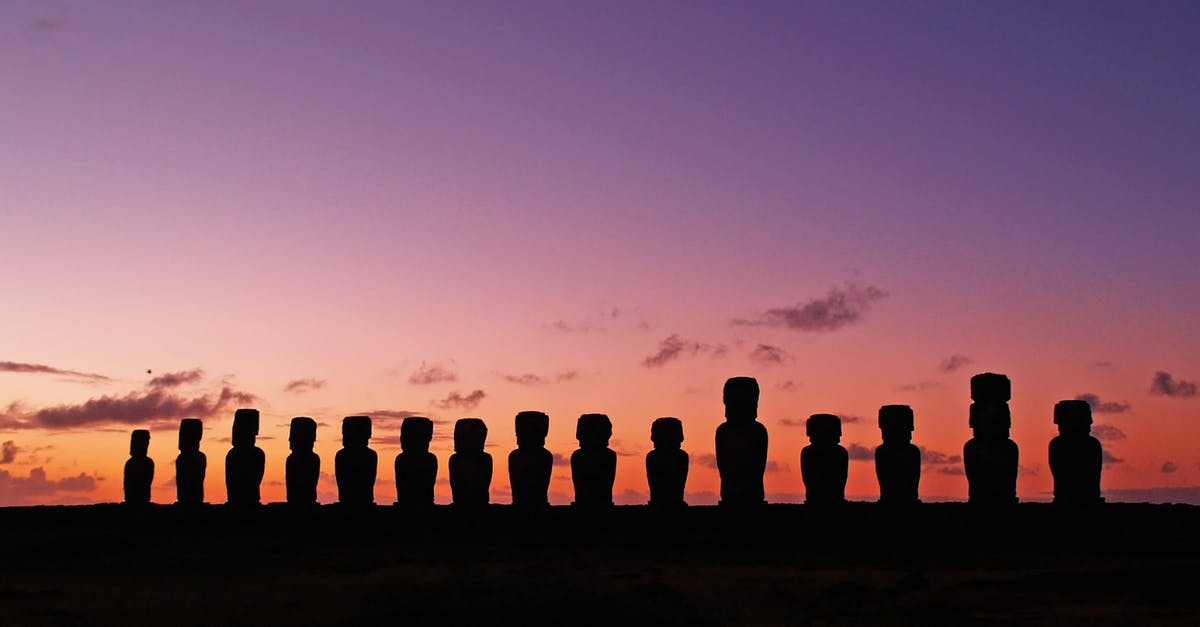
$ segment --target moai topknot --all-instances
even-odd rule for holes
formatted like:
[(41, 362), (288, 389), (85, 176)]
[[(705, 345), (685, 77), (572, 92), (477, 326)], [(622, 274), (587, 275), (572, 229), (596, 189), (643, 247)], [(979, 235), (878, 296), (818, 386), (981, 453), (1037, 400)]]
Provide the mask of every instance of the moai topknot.
[(685, 507), (684, 491), (689, 468), (689, 455), (680, 448), (684, 437), (682, 423), (677, 417), (663, 417), (655, 420), (651, 428), (651, 438), (654, 448), (646, 455), (646, 469), (650, 493), (649, 504), (655, 507)]
[(265, 453), (255, 445), (259, 429), (259, 410), (246, 408), (236, 410), (232, 430), (232, 446), (225, 459), (225, 479), (227, 491), (227, 502), (232, 505), (257, 505), (261, 503), (260, 488), (265, 468)]
[(759, 387), (755, 379), (748, 377), (736, 377), (726, 380), (723, 391), (726, 421), (716, 429), (716, 459), (721, 482), (721, 505), (732, 506), (760, 505), (765, 502), (763, 480), (767, 459), (768, 434), (765, 426), (757, 421), (757, 407), (759, 396)]
[(572, 479), (575, 493), (574, 505), (588, 507), (609, 506), (613, 505), (612, 491), (615, 479), (616, 463), (616, 453), (607, 447), (612, 434), (612, 426), (609, 417), (603, 413), (582, 414), (577, 422), (576, 436), (580, 447), (571, 456)]
[(918, 489), (921, 470), (921, 450), (911, 442), (914, 426), (914, 417), (912, 409), (905, 405), (885, 405), (880, 408), (878, 415), (878, 425), (884, 442), (874, 450), (875, 467), (880, 490), (880, 502), (887, 504), (910, 504), (919, 502)]
[(490, 501), (490, 484), (493, 472), (493, 460), (489, 453), (485, 451), (487, 428), (483, 420), (476, 418), (463, 418), (456, 421), (454, 433), (454, 451), (449, 460), (449, 474), (453, 504), (457, 506), (478, 507), (486, 506)]
[(126, 503), (135, 504), (145, 504), (150, 502), (151, 487), (154, 474), (154, 461), (147, 455), (150, 438), (150, 431), (142, 429), (131, 431), (130, 446), (130, 456), (124, 467), (124, 498)]
[(515, 426), (517, 446), (508, 456), (508, 466), (513, 505), (519, 507), (548, 507), (548, 491), (553, 465), (553, 454), (545, 448), (545, 441), (548, 434), (549, 416), (541, 411), (522, 411), (515, 416)]
[(317, 424), (311, 417), (295, 417), (291, 420), (289, 432), (289, 445), (291, 452), (286, 460), (285, 478), (287, 503), (299, 505), (311, 505), (316, 503), (318, 482), (320, 471), (320, 456), (314, 452)]
[(406, 417), (401, 424), (400, 435), (401, 453), (396, 456), (394, 464), (397, 504), (409, 508), (428, 507), (434, 505), (434, 490), (438, 467), (437, 457), (429, 449), (433, 434), (433, 423), (428, 417)]
[(1005, 375), (984, 372), (971, 378), (971, 393), (973, 402), (970, 408), (970, 423), (974, 436), (965, 444), (963, 454), (965, 472), (969, 483), (969, 502), (988, 505), (1011, 504), (1017, 502), (1016, 487), (1019, 465), (1019, 453), (1017, 445), (1009, 437), (1011, 418), (1008, 403), (1011, 397), (1011, 383)]
[(189, 505), (204, 503), (204, 491), (203, 486), (206, 470), (206, 456), (199, 450), (203, 429), (202, 420), (194, 418), (184, 418), (180, 424), (178, 445), (180, 453), (175, 460), (177, 496), (178, 503)]
[(367, 416), (348, 416), (342, 421), (343, 448), (335, 454), (335, 477), (337, 485), (339, 502), (344, 505), (361, 506), (374, 505), (374, 486), (376, 478), (378, 458), (376, 452), (368, 447), (372, 432), (371, 419)]
[(1058, 427), (1059, 435), (1052, 439), (1049, 445), (1049, 463), (1054, 479), (1054, 503), (1074, 505), (1092, 505), (1104, 502), (1100, 490), (1100, 481), (1103, 462), (1103, 451), (1099, 440), (1090, 435), (1092, 422), (1091, 407), (1085, 400), (1065, 400), (1057, 403), (1054, 409), (1054, 422)]
[(847, 479), (849, 460), (848, 452), (840, 445), (841, 431), (841, 420), (838, 416), (829, 414), (814, 414), (806, 421), (806, 431), (811, 443), (803, 448), (800, 455), (801, 472), (806, 491), (806, 503), (816, 505), (841, 503), (845, 501), (844, 491)]

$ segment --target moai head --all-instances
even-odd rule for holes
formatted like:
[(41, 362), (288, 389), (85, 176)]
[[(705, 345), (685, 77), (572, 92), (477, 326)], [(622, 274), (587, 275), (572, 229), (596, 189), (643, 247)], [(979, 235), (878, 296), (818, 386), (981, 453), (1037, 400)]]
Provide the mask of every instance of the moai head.
[(243, 408), (236, 410), (232, 430), (232, 445), (235, 447), (254, 447), (259, 429), (259, 410)]
[(291, 420), (289, 432), (289, 446), (292, 451), (311, 451), (315, 444), (317, 424), (311, 417), (295, 417)]
[(655, 449), (673, 450), (681, 448), (681, 444), (684, 439), (682, 424), (678, 418), (670, 417), (662, 417), (653, 421), (651, 429), (651, 438)]
[(970, 407), (969, 425), (973, 430), (975, 437), (982, 439), (1008, 439), (1011, 426), (1011, 415), (1007, 403), (985, 403), (975, 402)]
[(515, 429), (518, 448), (543, 448), (548, 434), (549, 418), (547, 414), (539, 411), (522, 411), (515, 416)]
[(484, 452), (486, 442), (487, 428), (483, 420), (476, 418), (463, 418), (456, 421), (454, 432), (454, 449), (456, 453), (479, 453)]
[(576, 436), (581, 449), (607, 448), (612, 434), (612, 426), (608, 415), (598, 413), (582, 414), (577, 422)]
[(830, 414), (815, 414), (810, 416), (806, 422), (806, 432), (812, 444), (839, 444), (841, 436), (841, 420), (838, 416)]
[(179, 431), (179, 438), (178, 447), (181, 452), (192, 452), (199, 451), (200, 443), (203, 429), (202, 420), (195, 418), (186, 418), (181, 420)]
[(342, 425), (343, 447), (348, 448), (367, 448), (372, 434), (372, 426), (371, 419), (367, 416), (350, 416), (344, 418)]
[(1058, 426), (1060, 435), (1071, 436), (1089, 435), (1093, 421), (1090, 406), (1086, 401), (1080, 400), (1063, 400), (1056, 404), (1054, 410), (1054, 423)]
[(992, 373), (981, 373), (972, 377), (970, 381), (971, 399), (977, 403), (1008, 403), (1011, 399), (1011, 383), (1008, 377), (1002, 374)]
[(150, 434), (149, 430), (141, 429), (131, 431), (130, 446), (130, 453), (131, 457), (146, 457), (148, 453), (148, 448), (150, 440)]
[(728, 422), (754, 422), (757, 418), (757, 408), (759, 396), (759, 387), (757, 381), (750, 377), (734, 377), (726, 380), (723, 391), (723, 400), (725, 407), (725, 415)]
[(914, 425), (914, 415), (911, 407), (904, 405), (886, 405), (881, 407), (878, 413), (878, 424), (884, 442), (893, 442), (904, 443), (911, 442)]
[(400, 437), (400, 444), (403, 452), (428, 452), (433, 434), (433, 423), (428, 417), (406, 417), (401, 424)]

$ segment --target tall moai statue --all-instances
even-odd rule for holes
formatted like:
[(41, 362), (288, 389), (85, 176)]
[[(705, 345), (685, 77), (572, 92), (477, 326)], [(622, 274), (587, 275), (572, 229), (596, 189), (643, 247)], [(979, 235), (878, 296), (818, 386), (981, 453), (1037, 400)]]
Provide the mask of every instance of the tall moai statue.
[(914, 504), (919, 502), (918, 490), (920, 478), (922, 457), (920, 449), (911, 442), (914, 425), (913, 409), (905, 405), (884, 405), (878, 411), (878, 425), (882, 435), (883, 443), (875, 449), (874, 456), (876, 473), (880, 489), (880, 502), (886, 504)]
[(150, 440), (150, 431), (143, 429), (138, 429), (131, 432), (130, 443), (130, 457), (125, 464), (123, 477), (124, 499), (125, 503), (134, 504), (149, 504), (151, 496), (151, 489), (154, 473), (154, 461), (148, 457), (148, 448)]
[(433, 435), (433, 423), (429, 418), (413, 416), (404, 419), (401, 425), (400, 434), (401, 453), (396, 456), (394, 464), (397, 505), (408, 508), (431, 507), (434, 503), (434, 491), (438, 467), (438, 458), (429, 450)]
[(969, 503), (989, 505), (1011, 504), (1017, 502), (1016, 487), (1019, 465), (1019, 451), (1015, 442), (1010, 439), (1011, 417), (1008, 402), (1011, 398), (1011, 382), (1004, 374), (982, 373), (971, 378), (971, 388), (970, 425), (974, 435), (965, 445), (963, 451), (964, 466), (969, 485)]
[(177, 502), (188, 506), (204, 503), (204, 482), (206, 471), (206, 456), (199, 450), (203, 429), (202, 420), (194, 418), (184, 418), (180, 424), (178, 442), (179, 454), (175, 460), (176, 473)]
[(577, 423), (576, 435), (580, 448), (573, 452), (570, 460), (575, 494), (574, 505), (584, 507), (604, 507), (613, 505), (613, 488), (617, 463), (616, 454), (608, 446), (612, 433), (611, 421), (607, 415), (598, 413), (582, 414)]
[(289, 445), (291, 452), (286, 460), (285, 477), (287, 503), (295, 505), (312, 505), (316, 503), (321, 461), (319, 455), (314, 452), (317, 424), (311, 417), (294, 417), (291, 421), (289, 431)]
[(653, 422), (651, 428), (651, 438), (654, 448), (646, 455), (646, 469), (650, 495), (648, 504), (654, 507), (675, 508), (686, 506), (684, 491), (689, 468), (689, 456), (681, 447), (684, 437), (682, 423), (677, 417), (660, 417)]
[(261, 503), (260, 488), (265, 469), (265, 453), (255, 445), (259, 429), (260, 417), (258, 409), (243, 408), (236, 410), (232, 430), (232, 446), (225, 459), (225, 480), (227, 491), (227, 502), (231, 505), (257, 505)]
[(337, 485), (339, 503), (351, 506), (365, 506), (374, 504), (374, 485), (376, 480), (378, 459), (376, 452), (368, 447), (372, 432), (371, 419), (367, 416), (350, 416), (344, 418), (342, 425), (343, 447), (335, 454), (335, 477)]
[(1054, 422), (1058, 427), (1059, 435), (1053, 438), (1049, 445), (1049, 464), (1054, 480), (1054, 503), (1073, 505), (1092, 505), (1104, 502), (1100, 489), (1100, 482), (1103, 463), (1103, 451), (1099, 440), (1090, 434), (1092, 422), (1091, 407), (1085, 400), (1063, 400), (1056, 404), (1054, 410)]
[(723, 393), (726, 421), (716, 429), (716, 459), (721, 482), (719, 504), (727, 506), (746, 506), (761, 505), (766, 501), (763, 481), (767, 459), (768, 435), (766, 427), (757, 420), (757, 408), (759, 396), (759, 385), (753, 377), (733, 377), (725, 382)]
[(838, 416), (830, 414), (814, 414), (806, 421), (806, 431), (811, 443), (802, 449), (800, 456), (802, 478), (806, 491), (806, 504), (825, 505), (845, 502), (845, 487), (848, 475), (849, 455), (845, 448), (840, 445), (841, 433), (841, 420)]
[(449, 474), (453, 505), (465, 507), (484, 507), (490, 502), (490, 485), (493, 473), (493, 461), (491, 455), (485, 451), (487, 432), (486, 424), (480, 418), (463, 418), (456, 421), (454, 432), (454, 451), (449, 460)]
[(549, 427), (549, 415), (539, 411), (522, 411), (515, 416), (515, 426), (517, 446), (508, 456), (508, 468), (513, 506), (539, 508), (548, 506), (548, 492), (553, 466), (553, 454), (544, 447)]

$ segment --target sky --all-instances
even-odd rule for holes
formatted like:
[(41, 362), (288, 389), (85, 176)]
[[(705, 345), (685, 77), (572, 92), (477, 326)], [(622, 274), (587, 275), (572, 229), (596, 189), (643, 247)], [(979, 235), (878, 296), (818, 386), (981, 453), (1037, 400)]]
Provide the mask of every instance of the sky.
[[(582, 413), (607, 412), (614, 424), (618, 503), (645, 503), (650, 423), (661, 415), (681, 418), (691, 459), (687, 500), (712, 504), (719, 486), (712, 455), (725, 378), (754, 375), (762, 388), (759, 417), (769, 432), (768, 501), (803, 501), (799, 455), (809, 414), (838, 413), (852, 460), (846, 494), (870, 501), (879, 493), (871, 460), (880, 405), (909, 404), (917, 415), (914, 442), (925, 449), (921, 492), (925, 499), (966, 499), (961, 463), (972, 374), (1001, 371), (1013, 380), (1013, 438), (1021, 449), (1020, 498), (1047, 500), (1053, 485), (1046, 454), (1057, 400), (1089, 399), (1107, 456), (1102, 485), (1111, 500), (1200, 501), (1200, 294), (1194, 283), (1200, 228), (1200, 5), (1187, 2), (505, 2), (15, 2), (0, 3), (0, 321), (0, 505), (119, 501), (130, 429), (151, 428), (155, 502), (172, 503), (177, 425), (184, 416), (204, 419), (208, 501), (224, 502), (223, 462), (235, 408), (260, 408), (265, 501), (282, 500), (289, 418), (309, 415), (319, 422), (320, 500), (336, 500), (331, 468), (344, 415), (371, 414), (380, 464), (376, 501), (392, 503), (399, 423), (408, 414), (434, 418), (439, 502), (450, 501), (446, 467), (455, 418), (483, 417), (496, 466), (492, 502), (509, 501), (506, 465), (517, 411), (539, 408), (552, 417), (547, 447), (564, 459), (575, 449), (574, 422)], [(554, 503), (571, 501), (570, 467), (558, 464), (550, 487)]]

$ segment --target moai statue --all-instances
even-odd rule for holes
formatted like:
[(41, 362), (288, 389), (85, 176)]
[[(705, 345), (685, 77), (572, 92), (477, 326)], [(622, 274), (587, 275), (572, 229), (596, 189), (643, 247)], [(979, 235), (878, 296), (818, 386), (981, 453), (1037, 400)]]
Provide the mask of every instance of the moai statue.
[(225, 479), (227, 491), (227, 502), (231, 505), (260, 505), (260, 487), (265, 468), (265, 453), (255, 445), (259, 429), (259, 410), (243, 408), (236, 410), (232, 430), (232, 446), (225, 459)]
[(806, 491), (806, 504), (823, 505), (842, 503), (846, 500), (844, 495), (848, 472), (849, 456), (845, 448), (840, 445), (841, 431), (841, 420), (838, 416), (829, 414), (814, 414), (806, 421), (806, 431), (811, 443), (803, 448), (800, 455), (801, 472)]
[(154, 461), (148, 457), (148, 448), (150, 440), (150, 431), (142, 429), (131, 431), (130, 448), (130, 456), (124, 467), (124, 499), (127, 504), (146, 504), (150, 502), (151, 489), (154, 473)]
[(508, 456), (508, 469), (513, 502), (513, 506), (537, 508), (548, 506), (548, 491), (553, 465), (553, 454), (545, 448), (545, 441), (548, 434), (549, 422), (548, 414), (538, 411), (522, 411), (515, 416), (515, 426), (517, 446)]
[(372, 432), (371, 419), (367, 416), (348, 416), (342, 421), (343, 448), (335, 454), (335, 477), (337, 485), (339, 503), (351, 506), (365, 506), (374, 504), (374, 486), (376, 478), (378, 458), (376, 452), (368, 447)]
[(759, 386), (753, 377), (735, 377), (727, 380), (724, 386), (723, 395), (726, 421), (716, 429), (716, 459), (721, 482), (721, 506), (747, 506), (760, 505), (765, 502), (763, 480), (767, 459), (768, 435), (766, 427), (757, 421), (757, 407), (759, 395)]
[(1091, 406), (1084, 400), (1064, 400), (1057, 403), (1054, 409), (1054, 422), (1058, 427), (1059, 435), (1052, 439), (1049, 445), (1049, 465), (1054, 478), (1054, 503), (1074, 505), (1091, 505), (1104, 502), (1100, 489), (1100, 481), (1103, 462), (1103, 451), (1099, 440), (1090, 435), (1092, 421)]
[(684, 438), (682, 424), (678, 418), (670, 417), (657, 418), (652, 424), (651, 433), (653, 448), (646, 456), (646, 468), (650, 494), (649, 505), (656, 507), (685, 507), (684, 491), (689, 468), (689, 455), (680, 448)]
[(874, 457), (876, 473), (880, 489), (880, 502), (886, 504), (913, 504), (919, 502), (918, 489), (922, 462), (920, 449), (911, 442), (914, 425), (913, 409), (905, 405), (886, 405), (879, 408), (878, 423), (882, 436), (883, 443), (875, 449)]
[(314, 452), (317, 424), (311, 417), (295, 417), (291, 420), (289, 432), (289, 445), (291, 452), (286, 460), (285, 480), (288, 503), (298, 505), (312, 505), (316, 503), (321, 461), (319, 455)]
[(202, 420), (194, 418), (184, 418), (180, 424), (178, 446), (180, 453), (175, 460), (176, 472), (177, 502), (186, 505), (196, 505), (204, 502), (204, 491), (203, 487), (206, 470), (206, 456), (199, 450), (203, 429)]
[(434, 503), (434, 490), (438, 467), (437, 457), (429, 449), (433, 434), (433, 423), (428, 417), (406, 417), (401, 424), (400, 435), (401, 453), (396, 456), (394, 464), (397, 504), (402, 507), (411, 508), (431, 507)]
[(604, 414), (595, 413), (581, 415), (577, 423), (576, 436), (580, 447), (571, 456), (572, 479), (575, 493), (574, 505), (586, 507), (613, 506), (612, 492), (615, 479), (616, 463), (616, 453), (607, 447), (612, 434), (612, 426), (609, 417)]
[(485, 451), (487, 428), (485, 423), (480, 418), (463, 418), (456, 421), (454, 433), (454, 451), (449, 460), (449, 474), (453, 504), (457, 506), (474, 507), (485, 507), (490, 501), (489, 490), (493, 472), (493, 463), (491, 455)]
[(1011, 418), (1008, 402), (1011, 398), (1011, 384), (1009, 379), (1002, 374), (984, 373), (971, 378), (971, 393), (973, 402), (970, 408), (970, 423), (974, 436), (965, 444), (963, 454), (965, 472), (969, 483), (969, 503), (988, 505), (1011, 504), (1017, 502), (1016, 487), (1019, 465), (1019, 453), (1017, 445), (1009, 437)]

